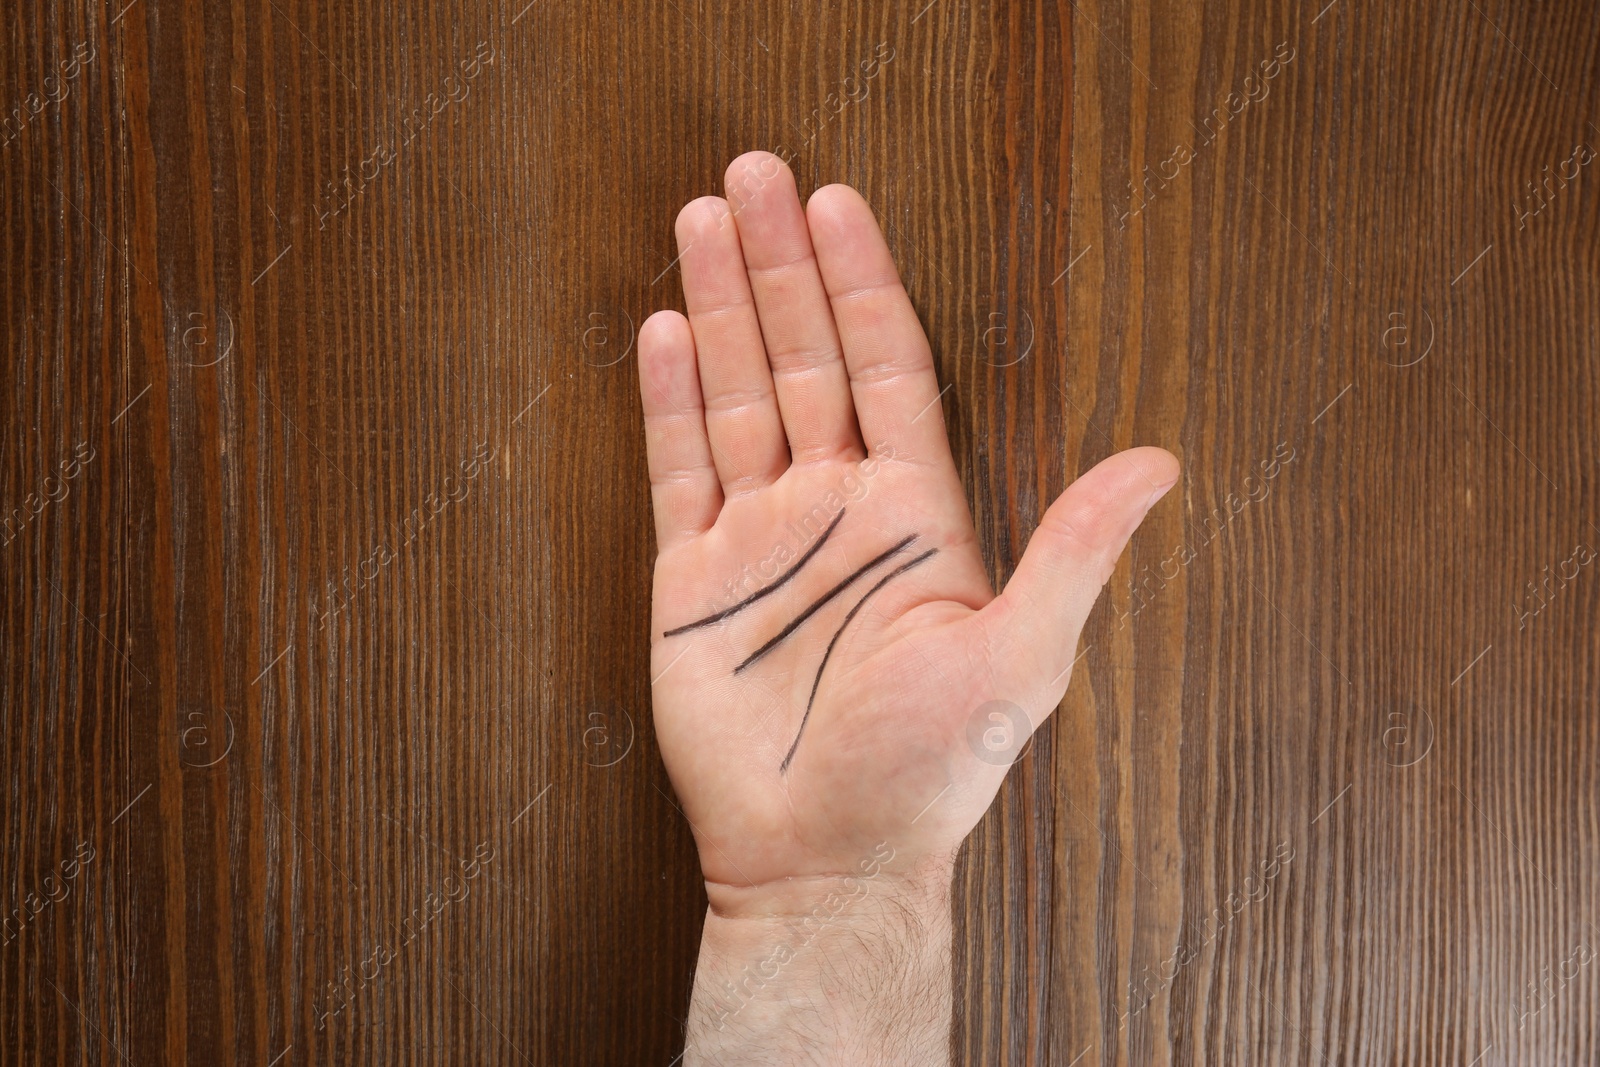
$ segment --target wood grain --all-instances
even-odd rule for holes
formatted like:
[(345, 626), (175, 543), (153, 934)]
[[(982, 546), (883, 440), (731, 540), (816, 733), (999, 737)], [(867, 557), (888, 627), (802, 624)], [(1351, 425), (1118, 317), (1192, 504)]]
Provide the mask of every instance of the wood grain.
[(680, 1049), (704, 894), (650, 729), (647, 624), (651, 544), (632, 339), (650, 310), (680, 305), (671, 220), (752, 146), (790, 153), (803, 191), (846, 180), (875, 205), (934, 344), (957, 458), (997, 582), (1007, 576), (1044, 508), (1077, 471), (1131, 443), (1164, 444), (1185, 461), (1183, 488), (1153, 512), (1084, 635), (1073, 686), (970, 843), (957, 880), (956, 1059), (962, 1063), (1593, 1063), (1600, 1054), (1600, 718), (1600, 564), (1574, 561), (1600, 545), (1595, 411), (1600, 410), (1600, 162), (1574, 164), (1576, 145), (1600, 148), (1600, 38), (1588, 5), (1245, 5), (1233, 0), (906, 5), (425, 3), (403, 6), (137, 0), (100, 7), (22, 2), (0, 33), (0, 190), (7, 387), (0, 394), (0, 770), (0, 1063), (670, 1063)]
[[(1182, 503), (1154, 511), (1083, 643), (1090, 649), (1056, 728), (1057, 841), (1051, 968), (1032, 996), (1052, 1024), (1046, 1061), (1118, 1063), (1590, 1063), (1597, 1054), (1597, 981), (1585, 965), (1572, 982), (1545, 980), (1597, 934), (1596, 632), (1600, 585), (1579, 576), (1523, 627), (1523, 588), (1596, 537), (1595, 377), (1599, 201), (1586, 177), (1518, 225), (1527, 183), (1597, 138), (1594, 14), (1580, 5), (1500, 6), (1162, 4), (1146, 12), (1088, 0), (1074, 29), (1072, 245), (1091, 250), (1075, 269), (1066, 351), (1079, 410), (1115, 442), (1175, 445), (1186, 467)], [(1261, 869), (1281, 841), (1294, 855), (1268, 880)], [(1108, 447), (1091, 430), (1077, 455), (1084, 463)], [(1265, 478), (1281, 443), (1294, 457)]]

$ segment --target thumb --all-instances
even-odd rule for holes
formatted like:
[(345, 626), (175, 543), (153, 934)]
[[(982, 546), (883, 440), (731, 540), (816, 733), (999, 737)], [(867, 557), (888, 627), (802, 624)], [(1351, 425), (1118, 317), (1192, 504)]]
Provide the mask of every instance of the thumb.
[(1071, 484), (1048, 509), (1003, 592), (979, 613), (990, 636), (989, 648), (1008, 651), (1005, 673), (1015, 679), (1021, 695), (1041, 697), (1045, 708), (1052, 708), (1066, 688), (1066, 669), (1074, 660), (1080, 630), (1131, 536), (1151, 507), (1176, 483), (1180, 473), (1177, 459), (1161, 448), (1140, 447), (1108, 457)]

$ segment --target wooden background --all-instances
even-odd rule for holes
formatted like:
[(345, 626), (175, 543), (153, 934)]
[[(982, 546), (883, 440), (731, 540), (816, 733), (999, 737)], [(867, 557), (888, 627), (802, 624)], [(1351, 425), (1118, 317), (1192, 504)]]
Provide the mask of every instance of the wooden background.
[(1008, 573), (1045, 505), (1079, 469), (1134, 442), (1166, 445), (1184, 460), (1183, 488), (1152, 514), (1087, 630), (1072, 688), (973, 839), (957, 880), (956, 1059), (968, 1064), (1595, 1064), (1600, 1052), (1600, 365), (1600, 40), (1593, 3), (1167, 0), (904, 4), (743, 2), (315, 4), (305, 0), (18, 0), (0, 28), (5, 384), (0, 393), (0, 772), (0, 1064), (669, 1064), (680, 1049), (703, 902), (690, 840), (652, 743), (647, 670), (648, 506), (632, 337), (651, 309), (680, 305), (671, 219), (743, 150), (788, 149), (802, 188), (853, 182), (877, 209), (936, 350), (957, 457), (997, 579)]

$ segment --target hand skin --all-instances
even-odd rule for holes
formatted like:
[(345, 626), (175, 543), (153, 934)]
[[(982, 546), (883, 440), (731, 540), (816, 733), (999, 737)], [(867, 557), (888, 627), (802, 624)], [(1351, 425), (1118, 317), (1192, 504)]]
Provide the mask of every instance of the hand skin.
[[(992, 592), (948, 444), (930, 349), (868, 204), (845, 185), (819, 188), (802, 210), (791, 171), (776, 156), (756, 151), (733, 161), (724, 179), (728, 198), (704, 197), (685, 206), (675, 224), (688, 316), (658, 311), (639, 331), (641, 390), (658, 549), (651, 606), (654, 725), (669, 775), (697, 843), (709, 904), (688, 1024), (685, 1064), (947, 1064), (951, 1005), (950, 883), (956, 851), (994, 798), (1014, 753), (1063, 698), (1082, 625), (1135, 527), (1179, 476), (1177, 461), (1161, 448), (1137, 448), (1108, 458), (1080, 477), (1051, 505), (1001, 595)], [(845, 576), (912, 533), (918, 542), (832, 600), (764, 658), (736, 675), (733, 669)], [(733, 616), (671, 637), (665, 633), (732, 606), (792, 566), (843, 508), (845, 516), (794, 578)], [(937, 554), (879, 587), (842, 631), (846, 615), (884, 574), (933, 547)], [(1015, 731), (991, 701), (1018, 708)]]

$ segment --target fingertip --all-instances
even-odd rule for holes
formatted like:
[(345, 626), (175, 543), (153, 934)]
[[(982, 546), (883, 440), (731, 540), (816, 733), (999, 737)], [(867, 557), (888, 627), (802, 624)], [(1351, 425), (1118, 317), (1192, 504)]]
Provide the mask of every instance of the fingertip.
[(859, 287), (898, 283), (900, 278), (877, 217), (862, 195), (849, 185), (833, 184), (816, 191), (806, 205), (807, 224), (823, 278), (831, 296)]
[(1130, 450), (1130, 460), (1137, 462), (1148, 461), (1151, 465), (1150, 477), (1159, 485), (1172, 485), (1181, 475), (1181, 461), (1171, 452), (1158, 446), (1141, 446)]
[(815, 235), (819, 230), (837, 230), (847, 223), (851, 214), (864, 208), (870, 213), (870, 208), (858, 192), (848, 185), (835, 183), (818, 189), (807, 199), (806, 208), (807, 221)]
[[(642, 386), (660, 395), (672, 397), (678, 390), (673, 387), (682, 377), (685, 367), (693, 368), (695, 355), (692, 332), (687, 319), (675, 310), (661, 310), (651, 315), (641, 326), (639, 332), (639, 361)], [(646, 400), (652, 399), (647, 391)]]
[[(727, 169), (725, 193), (738, 231), (747, 269), (753, 272), (777, 271), (813, 258), (809, 233), (792, 174), (782, 159), (770, 152), (751, 152), (739, 157)], [(761, 316), (769, 319), (785, 310), (772, 302), (770, 291), (764, 308), (758, 300)], [(752, 287), (760, 284), (752, 275)]]
[(1170, 452), (1163, 448), (1152, 446), (1140, 446), (1119, 454), (1131, 467), (1139, 480), (1136, 487), (1141, 483), (1150, 490), (1147, 507), (1151, 507), (1177, 483), (1182, 473), (1180, 461)]
[(674, 228), (680, 251), (686, 248), (698, 238), (720, 229), (729, 214), (729, 206), (726, 200), (717, 196), (707, 195), (695, 199), (686, 204), (677, 215)]
[(818, 188), (810, 198), (810, 202), (822, 207), (843, 203), (865, 203), (864, 199), (859, 192), (849, 185), (844, 183), (831, 183)]
[[(1162, 448), (1138, 447), (1107, 457), (1069, 485), (1047, 511), (1040, 528), (1042, 551), (1055, 567), (1082, 552), (1083, 558), (1075, 560), (1095, 573), (1104, 570), (1107, 574), (1150, 508), (1177, 480), (1180, 472), (1176, 458)], [(1096, 584), (1103, 584), (1104, 574)]]
[(724, 173), (724, 188), (730, 205), (740, 205), (753, 199), (775, 181), (786, 181), (791, 189), (795, 185), (792, 172), (782, 158), (769, 151), (757, 150), (744, 153), (730, 163)]
[(647, 343), (647, 339), (664, 338), (672, 337), (676, 334), (688, 335), (689, 327), (687, 319), (679, 312), (667, 309), (657, 311), (648, 317), (642, 325), (640, 331), (641, 346)]

